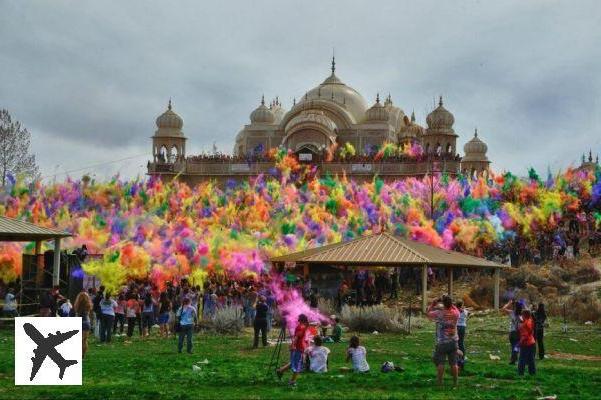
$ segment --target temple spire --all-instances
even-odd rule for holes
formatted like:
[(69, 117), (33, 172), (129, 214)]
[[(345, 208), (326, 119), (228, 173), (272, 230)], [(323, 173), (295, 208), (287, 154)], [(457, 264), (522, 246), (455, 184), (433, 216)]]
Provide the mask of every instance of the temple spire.
[(335, 72), (335, 64), (336, 66), (335, 59), (335, 55), (334, 50), (333, 48), (332, 60), (331, 67), (331, 71), (333, 75)]
[(590, 149), (589, 152), (589, 162), (592, 162), (593, 161), (592, 154), (592, 149)]
[(439, 98), (439, 106), (443, 106), (443, 102), (442, 95), (440, 95)]
[(478, 132), (477, 128), (475, 128), (474, 137), (477, 138), (478, 136)]
[(411, 116), (411, 121), (412, 123), (416, 121), (416, 119), (414, 111), (412, 111)]
[(261, 105), (265, 105), (264, 95), (263, 93), (261, 100)]
[(170, 96), (168, 104), (168, 110), (172, 110), (172, 101)]
[(378, 91), (376, 99), (376, 103), (379, 104), (380, 102), (379, 92)]

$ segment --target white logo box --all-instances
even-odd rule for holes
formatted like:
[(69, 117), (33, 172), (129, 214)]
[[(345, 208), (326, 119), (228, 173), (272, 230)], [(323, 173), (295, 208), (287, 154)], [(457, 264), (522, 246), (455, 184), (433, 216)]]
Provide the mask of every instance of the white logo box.
[[(15, 385), (82, 385), (82, 317), (16, 317), (15, 322)], [(32, 373), (36, 365), (39, 369), (31, 381)], [(59, 365), (62, 366), (63, 374), (62, 379), (58, 376), (62, 373)]]

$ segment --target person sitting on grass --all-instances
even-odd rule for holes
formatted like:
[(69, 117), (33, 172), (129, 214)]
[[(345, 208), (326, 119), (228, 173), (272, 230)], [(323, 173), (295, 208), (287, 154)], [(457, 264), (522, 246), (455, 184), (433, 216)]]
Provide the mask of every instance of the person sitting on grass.
[[(437, 383), (442, 386), (444, 373), (444, 363), (447, 358), (450, 366), (454, 384), (456, 387), (458, 378), (458, 348), (457, 323), (460, 312), (453, 304), (452, 298), (446, 294), (442, 299), (437, 299), (432, 302), (427, 311), (427, 315), (429, 319), (436, 322), (436, 346), (432, 358), (437, 367)], [(442, 301), (443, 308), (439, 308), (439, 301)]]
[(289, 382), (289, 386), (296, 386), (297, 379), (303, 368), (303, 358), (304, 352), (307, 346), (307, 339), (306, 339), (309, 323), (307, 316), (301, 313), (298, 318), (298, 323), (295, 330), (290, 347), (290, 362), (283, 366), (277, 370), (277, 376), (281, 379), (285, 371), (290, 369), (292, 372), (292, 376)]
[(343, 334), (342, 328), (340, 324), (340, 318), (336, 317), (332, 320), (334, 320), (334, 324), (332, 327), (332, 333), (333, 334), (328, 337), (335, 343), (337, 343), (341, 342), (342, 336), (342, 332)]
[(309, 362), (309, 370), (316, 373), (323, 373), (327, 372), (328, 368), (328, 356), (330, 352), (330, 349), (324, 346), (321, 336), (315, 336), (313, 340), (314, 340), (314, 345), (308, 348), (306, 352)]
[(520, 348), (518, 366), (518, 373), (520, 376), (524, 375), (525, 367), (527, 364), (529, 374), (534, 375), (536, 371), (535, 368), (535, 362), (536, 342), (534, 336), (534, 332), (535, 328), (530, 309), (524, 308), (518, 326)]
[(192, 341), (193, 329), (195, 324), (197, 320), (197, 313), (195, 309), (190, 305), (191, 301), (189, 297), (185, 297), (182, 305), (176, 314), (176, 318), (179, 318), (180, 327), (178, 341), (178, 353), (181, 353), (183, 348), (184, 337), (186, 337), (187, 345), (187, 352), (192, 355), (192, 348), (193, 346)]
[[(356, 336), (352, 336), (350, 340), (348, 349), (347, 350), (346, 362), (351, 361), (352, 365), (352, 372), (364, 373), (369, 372), (370, 368), (366, 358), (367, 352), (366, 348), (360, 345), (360, 339)], [(350, 371), (350, 368), (343, 367), (340, 371), (345, 372)]]

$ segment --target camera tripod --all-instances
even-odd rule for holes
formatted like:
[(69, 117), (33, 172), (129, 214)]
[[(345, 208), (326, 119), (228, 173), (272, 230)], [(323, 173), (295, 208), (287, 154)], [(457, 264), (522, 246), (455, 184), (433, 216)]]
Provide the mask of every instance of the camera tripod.
[(281, 353), (283, 344), (286, 340), (287, 335), (286, 332), (286, 326), (285, 322), (283, 322), (278, 336), (277, 341), (271, 356), (267, 371), (267, 376), (269, 376), (273, 373), (276, 372), (279, 366)]

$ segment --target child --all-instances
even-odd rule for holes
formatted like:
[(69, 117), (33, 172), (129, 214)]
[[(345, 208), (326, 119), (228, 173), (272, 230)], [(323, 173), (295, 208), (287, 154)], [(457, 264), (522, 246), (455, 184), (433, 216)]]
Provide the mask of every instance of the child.
[(309, 367), (310, 371), (317, 373), (323, 373), (327, 372), (328, 364), (328, 356), (330, 352), (328, 348), (323, 346), (323, 342), (321, 336), (314, 336), (314, 346), (312, 346), (305, 351), (309, 359)]
[[(466, 360), (465, 353), (466, 355), (465, 346), (465, 342), (464, 344), (465, 339), (467, 323), (468, 315), (468, 310), (464, 306), (462, 301), (457, 301), (456, 306), (459, 311), (459, 318), (457, 321), (458, 346), (458, 349), (462, 352), (463, 356), (462, 360)], [(464, 366), (461, 362), (460, 367)]]
[(347, 353), (346, 361), (352, 361), (353, 371), (361, 373), (369, 372), (370, 368), (367, 362), (366, 357), (367, 352), (364, 346), (360, 346), (360, 342), (358, 336), (353, 336), (350, 340), (349, 347)]
[(290, 347), (290, 362), (277, 370), (277, 374), (280, 379), (282, 378), (284, 372), (290, 369), (292, 372), (292, 376), (289, 382), (289, 386), (296, 386), (296, 383), (298, 376), (302, 371), (303, 357), (304, 352), (307, 346), (307, 342), (306, 337), (309, 324), (307, 316), (301, 313), (298, 318), (298, 323), (295, 330)]
[(329, 337), (333, 342), (338, 343), (341, 341), (342, 333), (342, 328), (340, 324), (340, 321), (338, 317), (334, 317), (334, 324), (332, 328), (332, 335)]

